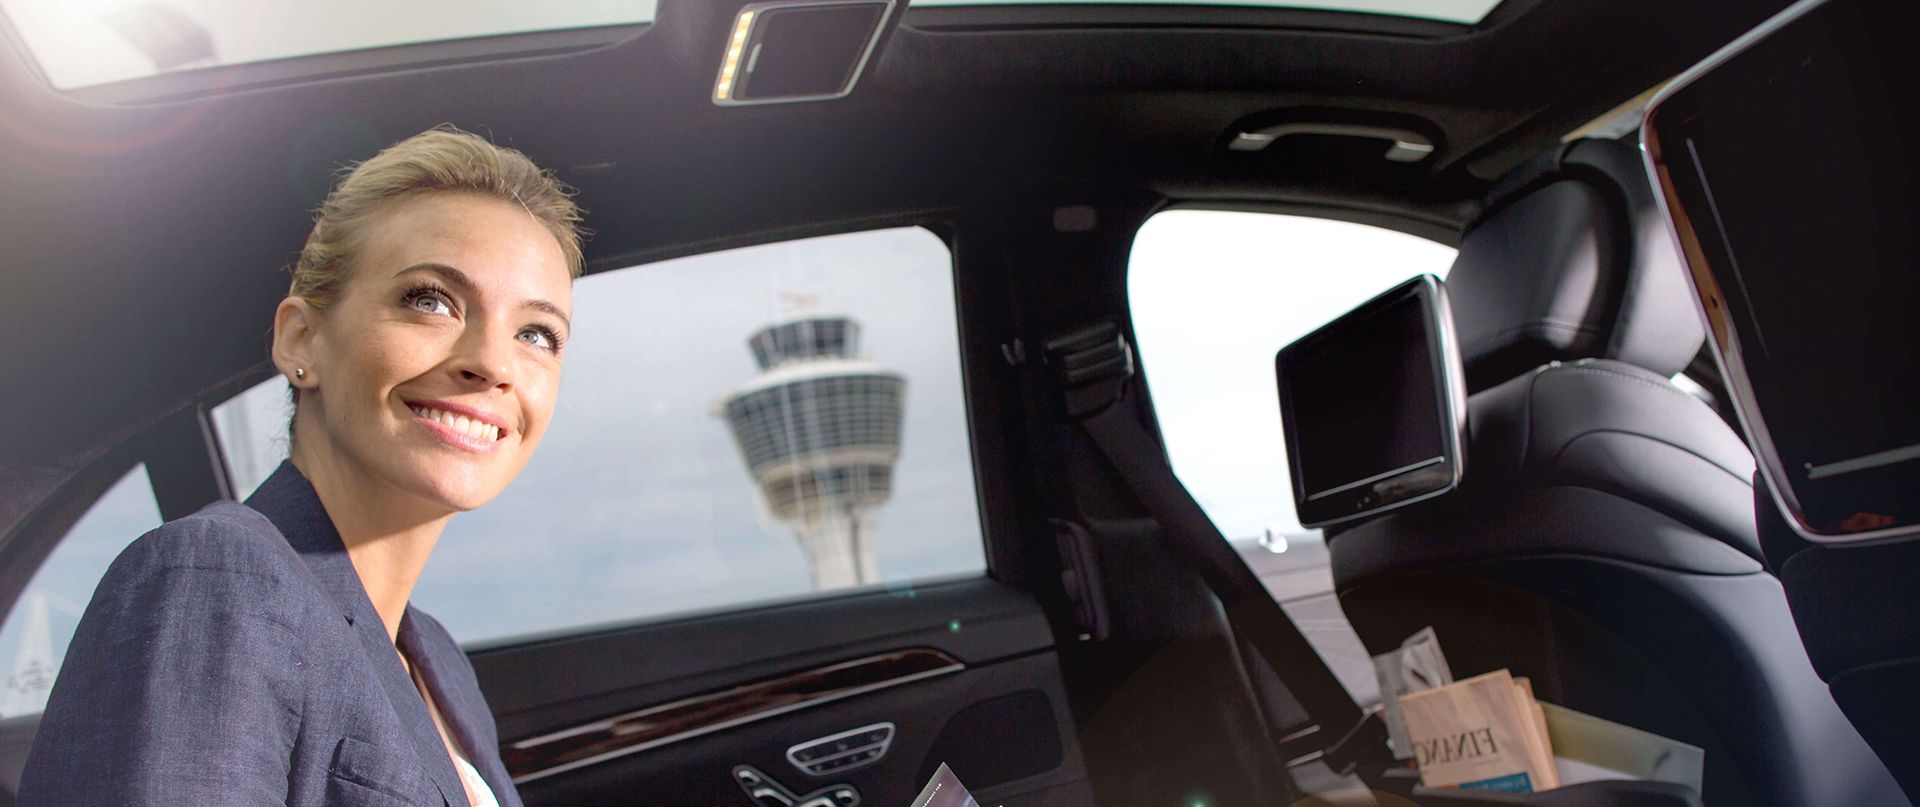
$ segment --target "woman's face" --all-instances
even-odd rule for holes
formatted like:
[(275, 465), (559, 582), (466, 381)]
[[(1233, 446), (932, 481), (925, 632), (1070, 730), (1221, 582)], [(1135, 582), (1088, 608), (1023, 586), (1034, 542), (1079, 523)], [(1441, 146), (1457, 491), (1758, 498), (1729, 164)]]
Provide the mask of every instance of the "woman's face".
[(571, 311), (571, 283), (567, 262), (554, 235), (521, 207), (501, 200), (465, 193), (433, 193), (398, 201), (368, 229), (340, 299), (317, 319), (310, 343), (298, 438), (302, 451), (330, 451), (326, 462), (340, 472), (455, 510), (469, 510), (495, 497), (526, 465), (552, 417)]

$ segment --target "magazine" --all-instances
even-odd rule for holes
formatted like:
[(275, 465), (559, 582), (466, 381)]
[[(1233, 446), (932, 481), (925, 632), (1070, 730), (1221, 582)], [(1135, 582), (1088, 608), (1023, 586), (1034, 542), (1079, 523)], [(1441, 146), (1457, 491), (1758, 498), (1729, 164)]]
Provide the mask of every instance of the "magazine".
[(1440, 687), (1401, 696), (1399, 700), (1423, 784), (1429, 787), (1456, 787), (1520, 793), (1540, 792), (1559, 786), (1545, 717), (1526, 679), (1516, 679), (1503, 669)]
[(943, 763), (916, 799), (911, 803), (911, 807), (979, 807), (978, 803), (960, 782), (948, 766)]

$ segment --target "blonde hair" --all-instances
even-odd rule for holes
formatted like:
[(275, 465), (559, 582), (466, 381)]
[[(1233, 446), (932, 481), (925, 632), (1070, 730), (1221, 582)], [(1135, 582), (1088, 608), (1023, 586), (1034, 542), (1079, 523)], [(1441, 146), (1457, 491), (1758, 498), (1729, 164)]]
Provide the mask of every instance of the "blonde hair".
[(516, 149), (499, 146), (447, 123), (394, 143), (366, 161), (348, 167), (339, 182), (316, 211), (315, 223), (294, 266), (288, 295), (306, 300), (316, 311), (323, 311), (338, 299), (350, 274), (367, 226), (392, 202), (427, 193), (464, 191), (518, 204), (552, 233), (565, 255), (570, 276), (576, 278), (583, 272), (581, 209), (572, 198), (573, 190)]

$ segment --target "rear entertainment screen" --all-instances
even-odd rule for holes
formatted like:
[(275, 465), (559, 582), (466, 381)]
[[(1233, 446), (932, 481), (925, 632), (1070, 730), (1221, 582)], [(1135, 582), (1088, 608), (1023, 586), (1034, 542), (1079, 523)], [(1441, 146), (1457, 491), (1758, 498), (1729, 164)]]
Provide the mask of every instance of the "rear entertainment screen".
[(1459, 446), (1458, 363), (1452, 350), (1441, 285), (1428, 275), (1401, 285), (1282, 349), (1275, 358), (1282, 417), (1291, 463), (1295, 501), (1302, 525), (1315, 527), (1364, 516), (1444, 492), (1455, 485), (1460, 468)]
[(1920, 528), (1920, 345), (1920, 319), (1914, 316), (1920, 279), (1920, 161), (1912, 143), (1920, 118), (1914, 99), (1920, 68), (1907, 41), (1920, 24), (1920, 4), (1832, 0), (1801, 4), (1711, 61), (1656, 101), (1643, 132), (1654, 175), (1671, 214), (1748, 436), (1790, 522), (1811, 539), (1874, 538)]

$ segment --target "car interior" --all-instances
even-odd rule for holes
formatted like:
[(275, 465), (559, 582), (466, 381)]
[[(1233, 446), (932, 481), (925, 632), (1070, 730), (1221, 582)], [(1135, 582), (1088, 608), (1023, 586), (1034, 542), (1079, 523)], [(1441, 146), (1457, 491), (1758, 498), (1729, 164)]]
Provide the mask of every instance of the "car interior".
[[(728, 584), (689, 606), (655, 583), (608, 580), (605, 604), (543, 623), (531, 592), (509, 630), (461, 637), (496, 718), (506, 763), (527, 805), (905, 806), (943, 763), (986, 805), (1592, 804), (1904, 805), (1920, 790), (1913, 585), (1920, 540), (1901, 540), (1914, 489), (1897, 485), (1870, 533), (1808, 519), (1843, 470), (1788, 474), (1812, 448), (1767, 448), (1757, 433), (1799, 433), (1765, 376), (1786, 353), (1738, 352), (1750, 322), (1702, 308), (1721, 243), (1686, 227), (1727, 227), (1648, 167), (1684, 151), (1641, 130), (1650, 100), (1710, 58), (1724, 62), (1782, 20), (1824, 20), (1821, 0), (1683, 4), (1644, 0), (1490, 0), (1446, 19), (1431, 4), (660, 0), (629, 20), (507, 29), (255, 58), (216, 58), (173, 3), (113, 4), (112, 24), (155, 68), (91, 82), (62, 78), (38, 38), (51, 11), (0, 0), (0, 333), (13, 348), (0, 353), (0, 599), (19, 648), (39, 647), (92, 590), (36, 598), (41, 573), (108, 494), (130, 484), (166, 520), (252, 489), (229, 413), (251, 391), (285, 401), (264, 346), (296, 252), (335, 171), (407, 135), (448, 122), (524, 151), (577, 189), (592, 231), (576, 298), (611, 300), (615, 281), (674, 276), (659, 304), (703, 311), (710, 254), (773, 262), (780, 245), (905, 230), (941, 255), (932, 313), (899, 316), (951, 363), (951, 477), (934, 486), (908, 474), (934, 454), (909, 433), (880, 521), (882, 542), (959, 531), (970, 566), (864, 575), (832, 590)], [(1378, 267), (1394, 279), (1440, 273), (1462, 376), (1457, 488), (1285, 538), (1245, 539), (1181, 461), (1166, 404), (1197, 396), (1152, 383), (1184, 377), (1139, 321), (1138, 242), (1157, 215), (1222, 211), (1336, 224), (1446, 248), (1451, 265)], [(1426, 787), (1390, 753), (1368, 660), (1430, 626), (1458, 679), (1503, 668), (1528, 678), (1538, 699), (1703, 748), (1701, 784), (1595, 781), (1527, 795)], [(667, 567), (676, 528), (568, 505), (500, 561), (530, 589), (572, 586), (581, 568), (551, 561), (574, 530), (614, 536), (605, 567)], [(0, 697), (0, 804), (11, 804), (59, 655), (19, 651)], [(1805, 325), (1838, 385), (1901, 377), (1913, 342), (1903, 314), (1871, 307), (1882, 364), (1844, 361), (1854, 330)], [(700, 388), (707, 453), (751, 506), (755, 492), (721, 424), (739, 398)], [(906, 351), (875, 313), (811, 351), (885, 366)], [(679, 349), (666, 323), (608, 304), (634, 342), (603, 342), (603, 355)], [(1836, 252), (1899, 301), (1914, 252)], [(1204, 450), (1279, 468), (1287, 455), (1219, 428)], [(741, 382), (773, 364), (745, 331), (718, 336)], [(1889, 2), (1826, 0), (1892, 31), (1920, 19)], [(664, 463), (660, 444), (603, 438), (605, 463)], [(1851, 233), (1855, 246), (1914, 223), (1910, 194), (1883, 205), (1883, 226)], [(1223, 372), (1268, 384), (1281, 341)], [(541, 477), (636, 499), (670, 494), (591, 485), (591, 464)], [(1882, 390), (1876, 423), (1906, 423), (1920, 398)], [(942, 485), (961, 514), (889, 508)], [(934, 381), (908, 377), (908, 418), (933, 410)], [(1785, 137), (1754, 143), (1749, 165), (1789, 162)], [(1295, 335), (1335, 319), (1385, 284), (1300, 322)], [(596, 400), (597, 376), (571, 367), (566, 395)], [(1271, 387), (1244, 404), (1280, 430)], [(693, 553), (696, 570), (746, 564), (723, 552)], [(92, 575), (156, 519), (114, 537)], [(1793, 223), (1771, 228), (1780, 241), (1827, 238)], [(676, 371), (634, 365), (650, 384), (673, 386)], [(1910, 178), (1904, 161), (1860, 169)], [(1807, 141), (1848, 152), (1830, 128)], [(1198, 394), (1200, 413), (1238, 405)], [(1856, 302), (1819, 300), (1838, 319)]]

